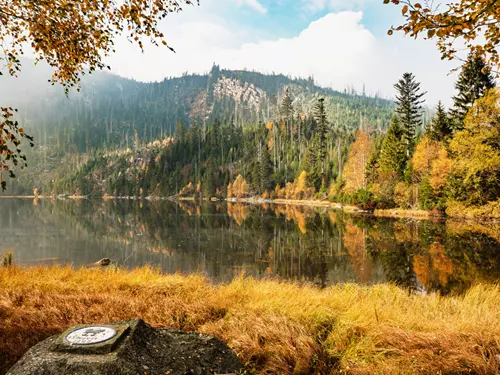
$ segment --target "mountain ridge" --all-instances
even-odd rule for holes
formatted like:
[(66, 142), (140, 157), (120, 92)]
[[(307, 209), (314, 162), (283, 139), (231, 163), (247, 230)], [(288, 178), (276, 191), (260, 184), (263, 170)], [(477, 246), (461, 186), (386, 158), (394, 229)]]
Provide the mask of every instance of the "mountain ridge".
[(80, 93), (73, 90), (66, 98), (61, 87), (54, 87), (47, 83), (48, 67), (41, 69), (45, 76), (36, 73), (26, 62), (19, 78), (1, 77), (8, 84), (0, 89), (0, 99), (2, 103), (17, 107), (20, 111), (20, 123), (34, 135), (39, 144), (56, 146), (65, 151), (86, 152), (93, 149), (112, 147), (127, 147), (136, 132), (142, 141), (149, 141), (173, 134), (177, 123), (181, 122), (188, 127), (196, 122), (202, 127), (210, 127), (214, 120), (239, 126), (253, 125), (276, 119), (280, 101), (287, 88), (291, 93), (297, 112), (309, 114), (319, 97), (326, 97), (327, 117), (333, 125), (347, 129), (354, 129), (364, 123), (370, 123), (374, 128), (383, 129), (388, 125), (394, 106), (393, 102), (385, 99), (360, 95), (354, 92), (340, 92), (315, 85), (313, 78), (291, 78), (281, 74), (270, 75), (242, 70), (226, 70), (214, 65), (208, 74), (187, 74), (180, 77), (166, 78), (162, 81), (146, 83), (99, 71), (83, 78)]

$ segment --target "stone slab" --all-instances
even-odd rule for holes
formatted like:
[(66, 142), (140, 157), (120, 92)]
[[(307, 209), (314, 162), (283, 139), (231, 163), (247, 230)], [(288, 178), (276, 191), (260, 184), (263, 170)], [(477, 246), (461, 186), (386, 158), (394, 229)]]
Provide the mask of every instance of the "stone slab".
[[(225, 343), (213, 337), (197, 333), (187, 333), (169, 328), (155, 329), (138, 319), (130, 321), (104, 325), (123, 332), (113, 338), (114, 342), (107, 342), (90, 345), (68, 345), (65, 341), (65, 337), (76, 329), (89, 326), (82, 326), (74, 327), (58, 336), (54, 336), (34, 346), (21, 358), (17, 364), (8, 371), (7, 375), (166, 375), (198, 375), (221, 374), (237, 374), (241, 372), (242, 365), (235, 353), (230, 350)], [(95, 346), (100, 347), (98, 350), (88, 349)]]
[(53, 351), (81, 354), (102, 354), (111, 353), (117, 346), (124, 337), (126, 337), (133, 326), (135, 326), (135, 322), (124, 324), (116, 324), (100, 325), (112, 329), (117, 332), (114, 336), (107, 340), (92, 344), (86, 344), (82, 345), (73, 343), (68, 340), (68, 336), (76, 331), (84, 329), (94, 328), (97, 326), (87, 325), (79, 325), (69, 329), (59, 336), (54, 344)]

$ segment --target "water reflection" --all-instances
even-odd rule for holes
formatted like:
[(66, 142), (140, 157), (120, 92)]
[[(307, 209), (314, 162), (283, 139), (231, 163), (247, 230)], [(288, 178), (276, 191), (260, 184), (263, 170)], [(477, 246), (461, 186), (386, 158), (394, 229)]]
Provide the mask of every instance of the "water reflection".
[(229, 281), (244, 270), (246, 274), (261, 277), (277, 277), (311, 282), (321, 286), (344, 282), (356, 282), (366, 284), (390, 281), (413, 290), (424, 291), (438, 291), (445, 294), (464, 291), (475, 281), (500, 281), (500, 237), (498, 226), (481, 224), (382, 219), (363, 216), (354, 216), (339, 212), (288, 206), (251, 206), (239, 204), (210, 203), (199, 205), (189, 202), (94, 201), (0, 200), (0, 252), (13, 249), (16, 262), (25, 265), (44, 263), (70, 263), (76, 266), (88, 264), (104, 257), (112, 258), (122, 265), (130, 268), (150, 264), (160, 267), (166, 272), (200, 272), (219, 282)]

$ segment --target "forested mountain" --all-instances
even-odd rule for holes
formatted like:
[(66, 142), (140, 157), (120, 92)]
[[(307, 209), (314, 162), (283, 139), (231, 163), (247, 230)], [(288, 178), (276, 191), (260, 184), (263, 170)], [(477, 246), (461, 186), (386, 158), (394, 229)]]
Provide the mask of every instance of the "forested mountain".
[(35, 138), (37, 145), (51, 145), (63, 152), (86, 152), (100, 148), (129, 147), (136, 131), (141, 141), (149, 141), (172, 134), (178, 121), (182, 121), (186, 128), (194, 123), (203, 128), (209, 128), (216, 118), (220, 123), (232, 123), (236, 128), (277, 119), (277, 107), (287, 87), (293, 98), (293, 104), (301, 114), (305, 115), (310, 112), (318, 97), (325, 97), (328, 118), (337, 126), (347, 129), (358, 128), (365, 121), (380, 129), (388, 125), (393, 109), (393, 102), (379, 98), (371, 98), (351, 91), (342, 93), (316, 86), (313, 79), (294, 79), (281, 75), (265, 75), (254, 72), (222, 70), (214, 65), (209, 74), (201, 75), (185, 75), (181, 77), (165, 79), (161, 82), (143, 83), (100, 72), (83, 78), (80, 92), (72, 91), (67, 98), (61, 87), (51, 87), (47, 82), (51, 72), (44, 66), (34, 68), (32, 62), (26, 61), (19, 78), (2, 78), (0, 97), (2, 105), (14, 106), (19, 109), (20, 122)]
[(82, 82), (81, 91), (65, 97), (62, 92), (42, 84), (37, 75), (32, 76), (27, 91), (22, 81), (2, 98), (19, 107), (21, 125), (35, 137), (36, 148), (28, 154), (31, 166), (9, 181), (8, 188), (12, 194), (26, 193), (36, 186), (36, 193), (143, 198), (148, 197), (246, 198), (329, 199), (336, 202), (351, 203), (368, 210), (397, 207), (445, 210), (452, 216), (471, 215), (483, 218), (498, 217), (500, 157), (498, 151), (498, 90), (483, 90), (476, 99), (464, 94), (482, 78), (490, 88), (496, 85), (487, 72), (463, 70), (458, 87), (464, 108), (474, 107), (463, 120), (439, 104), (435, 118), (429, 121), (429, 110), (424, 107), (425, 93), (413, 74), (407, 72), (395, 85), (396, 102), (357, 94), (352, 90), (342, 93), (316, 86), (313, 79), (293, 79), (280, 75), (265, 75), (253, 72), (220, 70), (216, 65), (208, 75), (187, 75), (154, 83), (142, 83), (102, 73), (87, 78)]

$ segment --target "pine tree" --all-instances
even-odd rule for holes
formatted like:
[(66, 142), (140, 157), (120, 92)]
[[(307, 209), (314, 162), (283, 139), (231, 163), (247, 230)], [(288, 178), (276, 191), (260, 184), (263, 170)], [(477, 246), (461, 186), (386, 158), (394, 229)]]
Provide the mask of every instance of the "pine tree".
[(383, 143), (379, 162), (381, 170), (384, 172), (395, 172), (400, 177), (402, 177), (406, 168), (407, 160), (408, 160), (405, 151), (405, 145), (403, 139), (404, 134), (398, 118), (394, 116), (388, 130)]
[(428, 125), (426, 132), (432, 140), (439, 141), (444, 139), (448, 137), (452, 132), (451, 123), (449, 118), (441, 101), (440, 101), (436, 109), (436, 114), (432, 121)]
[(318, 140), (317, 144), (318, 148), (318, 160), (320, 164), (322, 182), (323, 186), (326, 186), (326, 169), (327, 145), (327, 119), (325, 111), (324, 103), (324, 99), (320, 98), (314, 109), (314, 116), (317, 123), (316, 134)]
[(455, 131), (463, 129), (463, 123), (468, 111), (475, 101), (485, 95), (488, 90), (496, 86), (494, 80), (491, 70), (489, 70), (481, 57), (475, 57), (471, 54), (468, 59), (454, 87), (458, 90), (458, 94), (453, 98), (454, 102), (454, 107), (452, 111), (454, 132)]
[(421, 111), (423, 102), (422, 98), (427, 92), (420, 92), (420, 83), (415, 81), (415, 76), (411, 73), (405, 73), (402, 78), (398, 83), (394, 85), (398, 93), (396, 97), (396, 103), (399, 107), (395, 110), (399, 116), (401, 126), (403, 133), (403, 138), (406, 150), (406, 154), (408, 158), (412, 154), (415, 142), (416, 132), (417, 127), (422, 125)]

